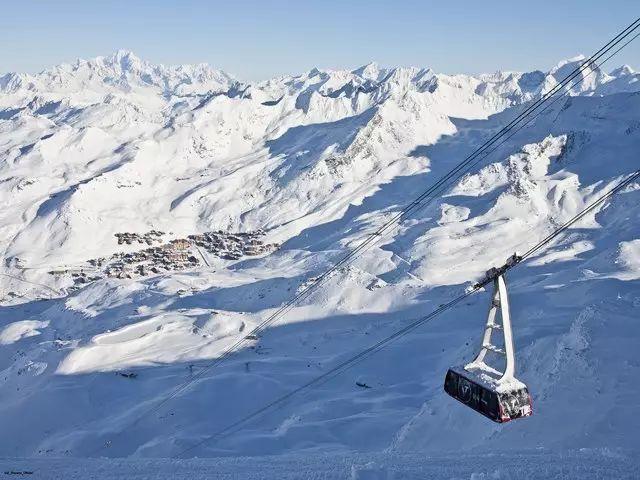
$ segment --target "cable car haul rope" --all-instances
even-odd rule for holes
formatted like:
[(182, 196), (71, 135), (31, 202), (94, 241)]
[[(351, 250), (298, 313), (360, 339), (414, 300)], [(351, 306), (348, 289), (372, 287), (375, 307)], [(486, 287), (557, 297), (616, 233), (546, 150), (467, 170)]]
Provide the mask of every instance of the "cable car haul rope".
[[(178, 456), (182, 456), (209, 442), (231, 434), (244, 424), (269, 410), (281, 405), (294, 396), (303, 391), (320, 385), (358, 364), (394, 341), (417, 329), (442, 313), (457, 305), (468, 297), (481, 290), (489, 283), (494, 282), (499, 278), (503, 278), (506, 272), (517, 266), (547, 245), (564, 231), (628, 186), (640, 179), (640, 169), (619, 183), (534, 246), (521, 256), (514, 254), (503, 267), (490, 269), (484, 278), (465, 293), (457, 297), (425, 316), (413, 322), (319, 376), (222, 429), (214, 434), (182, 451)], [(496, 372), (491, 372), (491, 367), (486, 369), (488, 378), (484, 377), (485, 371), (474, 374), (472, 367), (467, 371), (467, 366), (450, 368), (445, 381), (445, 391), (486, 416), (500, 423), (532, 414), (531, 402), (526, 385), (514, 379), (512, 369), (510, 377), (499, 377), (496, 382)], [(482, 385), (486, 383), (485, 387), (489, 392), (494, 391), (496, 396), (502, 394), (501, 398), (494, 398), (496, 403), (492, 404), (493, 410), (489, 410), (489, 405), (483, 412), (482, 407), (476, 408), (463, 400), (460, 394), (453, 392), (454, 385), (449, 381), (449, 373), (454, 370), (461, 374), (461, 369), (466, 373), (467, 381)], [(481, 397), (476, 401), (482, 405), (482, 391), (476, 390), (470, 394)], [(501, 385), (500, 378), (506, 378)], [(513, 361), (511, 367), (516, 368)], [(509, 373), (508, 366), (505, 373)]]
[[(446, 376), (445, 391), (457, 399), (495, 421), (501, 422), (530, 415), (532, 411), (530, 398), (527, 387), (515, 378), (515, 354), (511, 334), (511, 326), (508, 308), (505, 277), (506, 272), (516, 267), (546, 246), (572, 225), (632, 183), (640, 179), (640, 169), (621, 181), (614, 187), (520, 256), (514, 255), (501, 267), (488, 271), (484, 279), (464, 293), (327, 371), (180, 452), (178, 456), (184, 456), (204, 444), (230, 434), (249, 421), (282, 404), (299, 393), (320, 385), (358, 364), (395, 340), (408, 334), (480, 290), (490, 283), (494, 283), (494, 293), (480, 351), (473, 362), (464, 366), (451, 368)], [(543, 96), (526, 107), (523, 112), (492, 136), (471, 154), (370, 235), (362, 243), (342, 257), (327, 270), (238, 341), (231, 345), (201, 371), (177, 387), (157, 403), (137, 417), (131, 427), (148, 415), (155, 412), (206, 373), (226, 360), (249, 338), (254, 338), (328, 280), (338, 269), (351, 263), (366, 249), (379, 242), (382, 235), (411, 214), (429, 204), (448, 187), (566, 94), (570, 88), (595, 71), (604, 63), (640, 35), (640, 18), (638, 18)], [(501, 371), (488, 365), (488, 358), (496, 355), (505, 356), (505, 369)], [(503, 346), (492, 343), (494, 330), (503, 331)], [(501, 313), (502, 323), (496, 323), (498, 308)], [(112, 442), (108, 441), (99, 450), (109, 446)]]

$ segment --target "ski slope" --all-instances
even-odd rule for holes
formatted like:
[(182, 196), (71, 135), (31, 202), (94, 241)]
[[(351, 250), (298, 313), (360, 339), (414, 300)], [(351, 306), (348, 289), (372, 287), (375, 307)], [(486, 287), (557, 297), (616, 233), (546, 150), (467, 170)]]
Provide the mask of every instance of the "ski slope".
[(638, 465), (628, 451), (619, 451), (582, 449), (577, 451), (559, 453), (546, 451), (524, 452), (512, 452), (508, 454), (428, 456), (421, 454), (402, 454), (294, 455), (259, 457), (232, 457), (182, 460), (160, 459), (0, 459), (0, 469), (9, 478), (50, 478), (53, 473), (70, 480), (91, 478), (112, 479), (124, 478), (131, 479), (165, 478), (170, 479), (262, 479), (266, 478), (328, 480), (396, 480), (422, 478), (445, 478), (455, 480), (479, 480), (512, 479), (551, 480), (571, 478), (612, 478), (627, 480), (638, 478)]
[[(399, 457), (414, 472), (461, 478), (560, 478), (565, 464), (579, 472), (591, 465), (602, 479), (608, 469), (620, 468), (618, 478), (635, 478), (637, 466), (640, 363), (635, 352), (640, 336), (640, 185), (633, 184), (508, 276), (519, 376), (533, 392), (534, 417), (503, 426), (493, 424), (442, 394), (445, 369), (473, 358), (484, 324), (489, 292), (480, 293), (337, 378), (190, 452), (190, 456), (217, 458), (181, 464), (144, 458), (172, 457), (459, 295), (489, 268), (530, 247), (638, 168), (640, 137), (640, 75), (629, 66), (584, 73), (570, 91), (434, 201), (383, 236), (378, 243), (260, 336), (245, 343), (226, 363), (198, 375), (214, 359), (448, 171), (580, 63), (582, 56), (565, 61), (548, 71), (506, 72), (475, 76), (439, 74), (428, 69), (368, 65), (352, 71), (315, 70), (250, 84), (205, 65), (169, 67), (151, 64), (121, 50), (113, 55), (56, 67), (37, 75), (9, 74), (0, 77), (0, 245), (2, 253), (0, 319), (0, 453), (3, 469), (64, 468), (66, 478), (112, 469), (180, 468), (193, 479), (214, 464), (234, 477), (234, 457), (257, 457), (257, 473), (272, 460), (296, 466), (298, 454), (329, 478), (346, 473), (354, 478), (393, 478)], [(193, 247), (199, 263), (191, 268), (118, 278), (110, 277), (91, 260), (139, 252), (148, 244), (119, 244), (115, 233), (144, 233), (163, 231), (163, 243), (206, 232), (265, 232), (265, 242), (279, 246), (275, 251), (232, 259)], [(352, 473), (350, 467), (380, 461), (392, 473)], [(508, 456), (523, 467), (495, 467), (490, 452)], [(178, 386), (197, 379), (157, 410), (151, 410)], [(540, 469), (541, 450), (551, 452), (548, 476)], [(114, 463), (85, 457), (132, 457)], [(78, 284), (78, 271), (94, 279)], [(363, 460), (326, 460), (360, 455)]]

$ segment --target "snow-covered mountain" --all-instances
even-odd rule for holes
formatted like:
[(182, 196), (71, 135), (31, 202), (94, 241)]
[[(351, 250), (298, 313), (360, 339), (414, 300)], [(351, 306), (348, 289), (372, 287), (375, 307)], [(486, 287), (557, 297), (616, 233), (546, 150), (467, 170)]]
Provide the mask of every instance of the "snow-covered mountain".
[[(303, 74), (249, 84), (206, 65), (167, 67), (146, 62), (121, 50), (114, 55), (63, 65), (36, 75), (0, 75), (0, 247), (2, 251), (0, 325), (0, 455), (88, 456), (109, 442), (99, 455), (170, 456), (310, 379), (455, 296), (490, 267), (538, 241), (640, 165), (640, 75), (626, 65), (610, 72), (588, 70), (567, 93), (429, 206), (416, 213), (265, 333), (151, 415), (140, 416), (247, 332), (474, 150), (477, 146), (580, 64), (582, 56), (561, 63), (547, 72), (502, 72), (476, 76), (439, 74), (428, 69), (367, 65), (352, 71), (312, 70)], [(480, 294), (329, 383), (252, 422), (242, 430), (197, 450), (199, 456), (348, 451), (424, 452), (493, 449), (637, 447), (640, 364), (633, 353), (640, 336), (640, 210), (640, 186), (633, 185), (510, 276), (519, 374), (533, 392), (535, 416), (506, 426), (496, 426), (443, 396), (441, 383), (447, 367), (471, 358), (480, 336), (489, 295)]]

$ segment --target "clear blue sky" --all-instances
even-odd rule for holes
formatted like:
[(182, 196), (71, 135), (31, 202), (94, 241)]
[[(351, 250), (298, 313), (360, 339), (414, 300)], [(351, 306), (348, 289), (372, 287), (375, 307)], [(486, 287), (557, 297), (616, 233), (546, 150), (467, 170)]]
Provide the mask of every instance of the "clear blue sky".
[[(121, 48), (132, 50), (143, 59), (164, 64), (206, 62), (246, 80), (261, 79), (283, 73), (299, 73), (315, 66), (323, 68), (352, 68), (374, 60), (383, 65), (405, 65), (426, 66), (445, 73), (470, 73), (548, 68), (559, 60), (579, 53), (590, 54), (640, 14), (640, 2), (636, 0), (476, 0), (472, 1), (382, 0), (323, 1), (243, 0), (226, 1), (166, 0), (0, 0), (0, 72), (13, 71), (35, 72), (56, 64), (110, 53)], [(627, 63), (640, 69), (640, 37), (609, 66)]]

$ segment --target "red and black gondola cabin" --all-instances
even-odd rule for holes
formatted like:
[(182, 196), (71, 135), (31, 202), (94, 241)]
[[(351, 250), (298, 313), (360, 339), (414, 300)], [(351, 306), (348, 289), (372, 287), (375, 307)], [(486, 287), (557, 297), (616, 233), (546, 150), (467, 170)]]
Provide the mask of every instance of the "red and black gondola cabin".
[(465, 405), (480, 413), (495, 422), (502, 423), (515, 419), (532, 415), (532, 403), (527, 387), (521, 383), (512, 389), (499, 388), (483, 381), (462, 368), (450, 368), (446, 376), (444, 386), (445, 392)]

